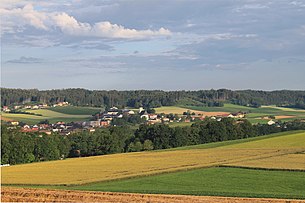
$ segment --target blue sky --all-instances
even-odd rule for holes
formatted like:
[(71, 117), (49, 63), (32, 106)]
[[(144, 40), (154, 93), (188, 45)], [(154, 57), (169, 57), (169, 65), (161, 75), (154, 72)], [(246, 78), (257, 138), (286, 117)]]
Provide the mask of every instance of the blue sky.
[(113, 89), (124, 90), (137, 89), (190, 90), (218, 88), (275, 90), (282, 89), (305, 89), (305, 0), (171, 0), (167, 1), (157, 0), (88, 0), (34, 1), (0, 0), (1, 28), (1, 87), (51, 89), (64, 88)]

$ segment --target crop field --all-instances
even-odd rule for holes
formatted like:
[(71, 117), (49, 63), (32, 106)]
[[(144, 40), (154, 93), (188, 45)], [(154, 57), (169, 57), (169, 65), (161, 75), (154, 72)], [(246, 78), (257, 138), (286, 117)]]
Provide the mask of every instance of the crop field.
[[(24, 110), (27, 112), (33, 113), (38, 115), (22, 114), (4, 113), (3, 112), (1, 116), (3, 120), (15, 120), (27, 123), (28, 124), (36, 124), (40, 121), (48, 119), (51, 123), (59, 121), (69, 122), (76, 121), (88, 120), (91, 116), (92, 115), (82, 115), (84, 114), (77, 115), (67, 114), (54, 111), (47, 109), (39, 109), (37, 110)], [(41, 116), (39, 116), (40, 113)]]
[[(149, 194), (122, 193), (106, 192), (73, 191), (69, 190), (32, 189), (26, 188), (22, 188), (2, 187), (1, 192), (1, 202), (20, 202), (18, 201), (26, 202), (118, 202), (127, 202), (148, 203), (146, 202), (155, 203), (166, 203), (164, 202), (181, 203), (189, 202), (196, 203), (211, 203), (209, 202), (218, 203), (226, 202), (245, 203), (251, 202), (254, 203), (287, 203), (287, 199), (256, 198), (248, 198), (226, 197), (209, 196), (171, 195)], [(300, 203), (305, 201), (297, 200), (289, 200), (290, 203)]]
[(305, 177), (304, 172), (278, 171), (257, 170), (253, 169), (227, 168), (223, 168), (217, 167), (218, 168), (195, 169), (197, 170), (184, 171), (166, 174), (122, 180), (107, 182), (94, 183), (85, 185), (75, 186), (57, 187), (62, 189), (99, 191), (118, 192), (146, 193), (165, 194), (203, 195), (232, 196), (236, 196), (237, 191), (239, 197), (266, 197), (289, 198), (305, 198)]
[(239, 162), (229, 164), (225, 164), (225, 165), (230, 166), (232, 166), (244, 168), (244, 167), (249, 168), (278, 169), (297, 170), (304, 171), (305, 174), (305, 154), (299, 153), (290, 153), (292, 154), (288, 154), (279, 156), (274, 156), (266, 158), (260, 159), (251, 160)]
[(224, 107), (209, 107), (187, 106), (180, 106), (183, 108), (187, 108), (191, 110), (199, 111), (214, 112), (229, 112), (231, 113), (235, 112), (244, 111), (249, 112), (246, 116), (250, 122), (255, 123), (267, 123), (267, 120), (261, 119), (261, 117), (270, 116), (275, 116), (275, 119), (284, 121), (288, 121), (296, 119), (305, 119), (305, 110), (297, 109), (287, 108), (272, 106), (263, 106), (260, 108), (255, 108), (230, 104), (224, 104)]
[(173, 122), (168, 124), (169, 126), (174, 128), (175, 127), (181, 127), (190, 126), (194, 123), (188, 122)]
[[(64, 184), (69, 185), (112, 180), (140, 176), (144, 176), (190, 169), (210, 167), (221, 165), (231, 165), (237, 163), (243, 163), (251, 160), (262, 160), (266, 158), (283, 156), (289, 154), (299, 153), (305, 151), (305, 133), (300, 131), (289, 135), (272, 137), (264, 139), (247, 142), (242, 143), (225, 145), (212, 148), (190, 149), (171, 151), (156, 151), (119, 154), (82, 158), (77, 158), (64, 160), (36, 163), (6, 167), (2, 168), (2, 184), (19, 184), (62, 185)], [(296, 159), (296, 166), (303, 159)], [(290, 168), (288, 164), (283, 168)], [(277, 168), (282, 168), (281, 166), (274, 166)]]
[(184, 150), (176, 151), (131, 153), (82, 158), (37, 163), (11, 166), (2, 168), (2, 184), (42, 184), (46, 185), (57, 184), (82, 184), (86, 183), (110, 180), (149, 175), (180, 170), (205, 167), (210, 167), (216, 165), (246, 160), (250, 157), (256, 158), (260, 158), (280, 153), (275, 150), (264, 150), (228, 149), (217, 150), (217, 149), (192, 150)]
[(231, 104), (224, 104), (224, 107), (212, 107), (190, 106), (181, 106), (181, 108), (187, 108), (193, 110), (209, 112), (230, 112), (247, 111), (253, 109), (255, 109), (254, 108), (243, 106)]
[[(45, 117), (59, 117), (63, 118), (70, 117), (86, 117), (89, 115), (80, 115), (70, 114), (62, 113), (50, 110), (51, 109), (40, 109), (36, 110), (24, 110), (27, 112), (38, 114), (40, 114)], [(24, 115), (26, 115), (25, 113)]]
[(91, 115), (93, 114), (101, 111), (105, 109), (104, 108), (86, 107), (69, 106), (61, 107), (57, 106), (59, 107), (52, 107), (47, 110), (50, 110), (55, 112), (64, 113), (62, 114), (77, 115)]
[(165, 107), (161, 107), (155, 108), (156, 112), (157, 113), (161, 113), (170, 114), (170, 113), (182, 115), (184, 111), (185, 112), (190, 111), (196, 113), (196, 114), (200, 114), (208, 116), (215, 116), (225, 114), (229, 112), (218, 111), (212, 112), (202, 110), (198, 110), (194, 109), (186, 108), (175, 106), (163, 106)]

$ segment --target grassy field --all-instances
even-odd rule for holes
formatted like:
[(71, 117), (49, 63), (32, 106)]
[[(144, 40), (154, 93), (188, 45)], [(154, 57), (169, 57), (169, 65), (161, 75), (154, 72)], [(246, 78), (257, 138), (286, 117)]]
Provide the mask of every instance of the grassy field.
[(251, 138), (243, 139), (232, 140), (220, 142), (209, 143), (205, 144), (193, 145), (175, 148), (173, 148), (162, 150), (165, 151), (173, 151), (180, 150), (199, 149), (204, 149), (220, 147), (224, 147), (231, 148), (231, 145), (238, 146), (237, 144), (242, 144), (241, 146), (246, 143), (251, 142), (263, 140), (266, 140), (266, 142), (270, 142), (270, 139), (273, 140), (272, 138), (279, 138), (283, 136), (287, 138), (286, 136), (302, 134), (305, 133), (305, 131), (301, 130), (297, 130), (299, 131), (291, 131), (276, 133), (268, 135), (260, 136)]
[[(195, 146), (191, 149), (168, 151), (169, 150), (146, 152), (130, 153), (71, 159), (11, 166), (2, 168), (2, 184), (44, 184), (48, 185), (61, 184), (81, 184), (86, 183), (112, 180), (140, 176), (144, 176), (190, 169), (209, 167), (220, 165), (231, 165), (237, 163), (243, 163), (253, 160), (259, 160), (272, 157), (277, 157), (302, 151), (305, 151), (305, 132), (298, 131), (290, 135), (269, 137), (260, 137), (258, 141), (254, 139), (251, 141), (243, 140), (243, 143), (228, 143), (221, 146), (208, 147), (204, 148), (202, 144), (199, 149)], [(282, 164), (279, 168), (289, 169), (290, 164)], [(295, 164), (303, 160), (297, 159)], [(217, 144), (213, 143), (208, 145)]]
[(104, 110), (104, 108), (86, 107), (68, 106), (64, 106), (66, 107), (52, 107), (47, 110), (50, 110), (55, 112), (64, 113), (62, 114), (77, 115), (91, 115)]
[(305, 198), (305, 172), (271, 171), (249, 169), (227, 168), (208, 168), (206, 169), (199, 169), (188, 171), (179, 172), (154, 176), (144, 177), (108, 182), (99, 183), (70, 187), (57, 187), (63, 189), (100, 191), (121, 192), (144, 193), (171, 194), (200, 195), (252, 197), (266, 197), (289, 198)]
[(190, 126), (194, 123), (188, 122), (190, 123), (186, 122), (173, 122), (168, 124), (169, 126), (174, 128), (175, 127), (181, 127)]
[[(52, 108), (48, 109), (28, 110), (24, 111), (36, 114), (40, 114), (41, 116), (36, 115), (24, 114), (3, 113), (1, 115), (4, 119), (9, 120), (15, 120), (23, 122), (29, 124), (36, 124), (40, 121), (48, 119), (51, 123), (54, 123), (58, 121), (70, 122), (75, 121), (80, 121), (89, 120), (91, 116), (91, 114), (86, 115), (82, 114), (77, 115), (75, 114), (70, 114), (62, 113), (51, 110)], [(67, 107), (62, 107), (65, 108)], [(78, 107), (81, 108), (83, 107)]]

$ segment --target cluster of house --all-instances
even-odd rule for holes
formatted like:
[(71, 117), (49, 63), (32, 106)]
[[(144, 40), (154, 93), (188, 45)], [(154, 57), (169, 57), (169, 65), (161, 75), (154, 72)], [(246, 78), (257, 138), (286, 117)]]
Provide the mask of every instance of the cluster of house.
[(109, 122), (113, 120), (115, 118), (123, 118), (123, 116), (128, 116), (135, 115), (135, 111), (127, 109), (120, 109), (114, 106), (115, 107), (110, 108), (110, 109), (100, 113), (97, 115), (96, 115), (99, 121), (100, 120), (102, 122), (109, 121)]
[[(197, 120), (204, 120), (206, 117), (206, 115), (198, 114), (199, 115), (194, 114), (190, 115), (176, 116), (165, 115), (155, 114), (148, 114), (145, 110), (144, 114), (141, 115), (141, 118), (145, 118), (147, 124), (163, 123), (180, 122), (191, 122)], [(218, 121), (222, 121), (220, 120), (225, 117), (232, 118), (244, 118), (246, 113), (242, 112), (236, 112), (238, 113), (224, 114), (216, 116), (211, 116), (210, 118)]]
[(46, 104), (36, 104), (38, 105), (34, 104), (36, 105), (16, 105), (12, 107), (4, 106), (2, 107), (2, 111), (5, 112), (10, 112), (14, 110), (23, 109), (33, 109), (31, 110), (40, 109), (46, 108), (49, 106)]
[(58, 102), (58, 103), (51, 105), (54, 107), (61, 106), (59, 107), (65, 106), (69, 106), (70, 105), (69, 102)]
[[(26, 105), (28, 104), (22, 105), (15, 105), (11, 107), (7, 106), (3, 106), (2, 109), (2, 111), (7, 113), (15, 110), (22, 109), (29, 109), (33, 110), (40, 109), (48, 108), (49, 107), (48, 104), (42, 103), (43, 104), (38, 104)], [(67, 102), (59, 102), (57, 103), (52, 105), (53, 107), (60, 106), (67, 106), (70, 104)]]
[(56, 132), (62, 135), (67, 135), (71, 134), (71, 132), (78, 130), (80, 130), (80, 126), (79, 123), (72, 123), (58, 122), (54, 124), (41, 124), (29, 125), (25, 125), (21, 127), (21, 132), (37, 132), (44, 133), (48, 135), (52, 135), (51, 134)]

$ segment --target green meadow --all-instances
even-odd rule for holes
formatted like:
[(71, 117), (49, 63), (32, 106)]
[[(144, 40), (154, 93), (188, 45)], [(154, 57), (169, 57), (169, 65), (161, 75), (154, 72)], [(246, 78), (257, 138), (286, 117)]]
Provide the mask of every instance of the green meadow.
[(91, 115), (104, 110), (104, 108), (90, 107), (86, 107), (68, 106), (61, 107), (57, 106), (59, 107), (52, 107), (48, 109), (55, 112), (64, 113), (62, 114), (77, 115)]
[(277, 171), (272, 171), (248, 169), (230, 168), (219, 168), (213, 168), (199, 169), (166, 174), (115, 181), (98, 183), (69, 187), (57, 187), (63, 189), (101, 191), (122, 192), (141, 193), (168, 194), (202, 195), (250, 197), (298, 198), (305, 199), (305, 172)]
[[(49, 122), (54, 123), (60, 121), (66, 122), (81, 121), (89, 120), (91, 118), (91, 114), (90, 114), (94, 109), (90, 109), (90, 111), (87, 109), (82, 110), (82, 112), (78, 111), (82, 114), (70, 114), (68, 113), (70, 109), (61, 112), (52, 110), (56, 108), (47, 108), (49, 109), (28, 110), (21, 110), (31, 113), (35, 114), (34, 115), (28, 114), (22, 114), (6, 113), (2, 113), (1, 116), (6, 119), (19, 121), (22, 122), (29, 124), (36, 124), (44, 120), (49, 120)], [(78, 108), (76, 109), (81, 108), (83, 107), (77, 107)], [(98, 109), (95, 109), (95, 111), (98, 111)], [(84, 114), (85, 111), (88, 114)], [(64, 108), (69, 108), (67, 107), (61, 107)]]

